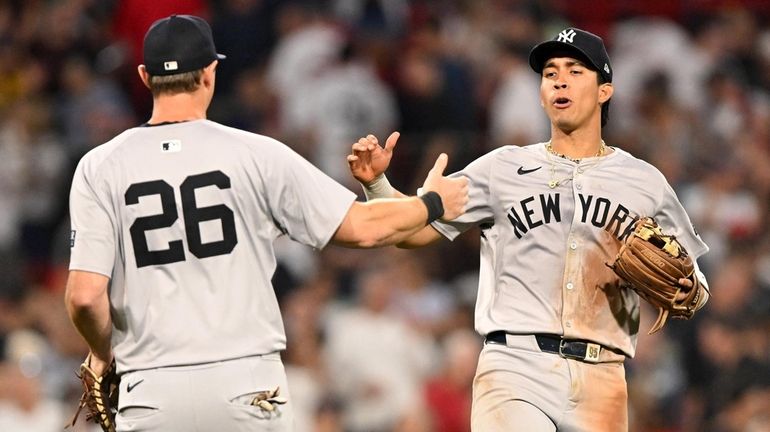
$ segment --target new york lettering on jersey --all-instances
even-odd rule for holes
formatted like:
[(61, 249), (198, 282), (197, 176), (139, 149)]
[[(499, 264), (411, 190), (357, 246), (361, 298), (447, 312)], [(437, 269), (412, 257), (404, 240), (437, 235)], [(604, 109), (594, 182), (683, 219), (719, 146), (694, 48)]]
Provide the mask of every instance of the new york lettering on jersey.
[[(632, 216), (628, 208), (621, 203), (612, 203), (608, 198), (599, 196), (579, 194), (578, 198), (581, 205), (578, 207), (580, 223), (589, 223), (598, 228), (602, 228), (612, 233), (618, 240), (622, 240), (633, 228), (633, 224), (640, 216)], [(516, 237), (520, 239), (532, 229), (545, 224), (562, 222), (560, 203), (561, 193), (544, 193), (537, 196), (531, 196), (521, 200), (508, 209), (507, 216), (514, 229)]]

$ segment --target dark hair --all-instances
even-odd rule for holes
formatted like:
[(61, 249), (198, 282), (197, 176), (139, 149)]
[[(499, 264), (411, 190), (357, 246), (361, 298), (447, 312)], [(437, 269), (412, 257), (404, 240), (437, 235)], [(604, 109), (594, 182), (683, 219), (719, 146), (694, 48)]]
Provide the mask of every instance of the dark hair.
[(168, 94), (172, 95), (180, 93), (186, 93), (193, 92), (198, 89), (201, 83), (201, 78), (203, 74), (203, 69), (199, 69), (193, 71), (176, 74), (159, 76), (149, 76), (149, 85), (151, 93), (155, 96), (163, 94)]

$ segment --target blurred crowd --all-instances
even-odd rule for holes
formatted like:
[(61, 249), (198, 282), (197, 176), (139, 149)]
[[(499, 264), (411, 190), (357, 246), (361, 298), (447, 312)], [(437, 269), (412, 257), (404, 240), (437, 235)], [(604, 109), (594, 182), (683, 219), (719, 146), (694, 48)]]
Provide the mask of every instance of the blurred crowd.
[[(149, 118), (152, 99), (136, 77), (143, 35), (153, 20), (174, 13), (200, 14), (211, 22), (218, 51), (228, 56), (218, 67), (217, 92), (208, 116), (215, 121), (279, 139), (356, 192), (361, 188), (348, 176), (345, 156), (354, 140), (370, 132), (382, 138), (394, 129), (403, 133), (388, 175), (393, 184), (402, 191), (415, 191), (438, 153), (448, 152), (452, 171), (500, 145), (524, 145), (548, 139), (549, 124), (539, 105), (539, 77), (526, 64), (529, 48), (571, 24), (596, 33), (605, 38), (617, 78), (604, 140), (654, 164), (667, 176), (711, 251), (699, 261), (711, 284), (712, 300), (692, 321), (673, 321), (655, 336), (640, 334), (637, 358), (627, 361), (631, 432), (693, 431), (770, 431), (770, 4), (765, 0), (653, 0), (649, 1), (573, 0), (2, 0), (0, 8), (0, 431), (59, 431), (77, 405), (80, 389), (73, 372), (88, 350), (68, 321), (62, 297), (69, 255), (68, 189), (75, 164), (85, 152)], [(470, 387), (482, 339), (472, 331), (478, 263), (478, 231), (470, 231), (452, 243), (446, 241), (418, 251), (397, 250), (353, 251), (329, 246), (320, 253), (279, 238), (279, 265), (273, 280), (284, 316), (289, 345), (284, 355), (298, 432), (456, 432), (469, 431)], [(644, 306), (641, 329), (645, 332), (657, 313)], [(81, 423), (74, 430), (93, 430)]]

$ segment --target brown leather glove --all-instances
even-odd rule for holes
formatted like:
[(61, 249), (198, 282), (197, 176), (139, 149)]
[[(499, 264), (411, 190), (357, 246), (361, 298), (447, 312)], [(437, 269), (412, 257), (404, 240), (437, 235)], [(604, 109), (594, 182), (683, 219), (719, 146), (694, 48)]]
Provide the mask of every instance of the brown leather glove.
[(84, 392), (80, 400), (78, 408), (68, 427), (74, 426), (83, 407), (87, 409), (86, 420), (96, 422), (104, 432), (115, 432), (115, 414), (117, 407), (120, 378), (116, 373), (116, 368), (114, 359), (103, 375), (97, 376), (90, 366), (91, 354), (89, 354), (81, 365), (77, 374), (83, 386)]
[[(609, 265), (619, 277), (626, 281), (638, 295), (659, 310), (658, 318), (648, 333), (653, 334), (662, 328), (669, 317), (677, 319), (690, 319), (694, 313), (702, 292), (698, 278), (695, 276), (693, 260), (674, 236), (665, 235), (657, 224), (652, 218), (646, 217), (637, 221), (633, 232), (628, 235), (613, 264)], [(692, 288), (679, 283), (682, 278), (692, 280)], [(680, 293), (686, 293), (683, 297)]]

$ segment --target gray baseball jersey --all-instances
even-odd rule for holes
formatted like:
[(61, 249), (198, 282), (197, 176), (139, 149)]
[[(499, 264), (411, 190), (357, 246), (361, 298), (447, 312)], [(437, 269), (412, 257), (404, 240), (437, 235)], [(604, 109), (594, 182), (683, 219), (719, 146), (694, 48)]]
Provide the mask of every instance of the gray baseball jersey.
[(639, 323), (639, 297), (626, 287), (606, 264), (613, 261), (625, 236), (639, 217), (652, 215), (666, 233), (674, 234), (695, 258), (709, 250), (694, 230), (686, 213), (664, 176), (653, 166), (619, 149), (603, 157), (584, 158), (579, 164), (547, 153), (544, 142), (524, 147), (506, 146), (486, 154), (455, 175), (463, 175), (469, 178), (470, 200), (465, 214), (450, 222), (434, 222), (433, 227), (450, 240), (474, 225), (482, 228), (479, 286), (475, 317), (476, 330), (483, 335), (499, 330), (520, 334), (549, 333), (575, 339), (583, 339), (621, 350), (628, 356), (634, 355)]
[(270, 138), (229, 128), (207, 120), (194, 121), (130, 129), (82, 157), (74, 176), (70, 198), (72, 232), (70, 269), (94, 272), (111, 277), (110, 296), (113, 325), (112, 343), (119, 372), (175, 365), (195, 364), (274, 352), (285, 348), (285, 332), (271, 281), (276, 265), (272, 241), (285, 233), (298, 242), (317, 248), (324, 247), (336, 231), (356, 196), (341, 186), (284, 145)]

